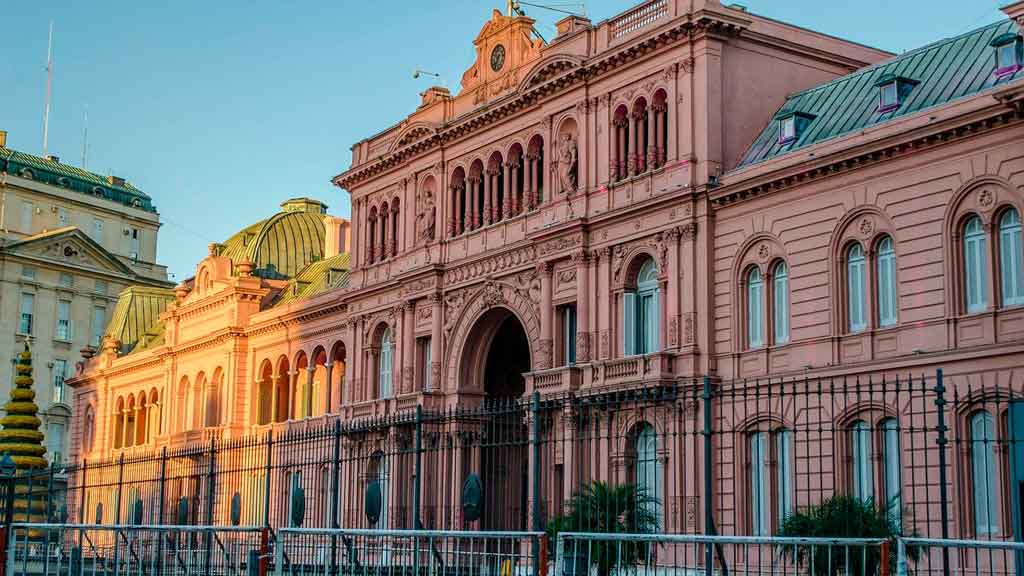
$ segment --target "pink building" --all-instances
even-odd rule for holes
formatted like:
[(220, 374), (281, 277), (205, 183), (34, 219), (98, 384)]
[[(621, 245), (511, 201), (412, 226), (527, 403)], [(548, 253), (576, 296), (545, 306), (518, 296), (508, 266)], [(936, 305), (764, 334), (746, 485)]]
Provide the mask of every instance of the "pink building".
[[(947, 467), (953, 535), (1006, 537), (1011, 532), (1006, 416), (1007, 400), (1024, 390), (1024, 272), (1020, 215), (1024, 207), (1024, 88), (1020, 27), (1024, 22), (1024, 1), (1004, 8), (1009, 19), (897, 56), (707, 0), (649, 0), (599, 24), (568, 16), (548, 44), (533, 36), (531, 18), (494, 12), (474, 39), (477, 56), (456, 94), (433, 86), (406, 120), (352, 146), (352, 165), (333, 180), (352, 200), (351, 250), (343, 222), (323, 217), (319, 203), (288, 201), (280, 218), (307, 219), (323, 238), (294, 236), (280, 255), (262, 253), (264, 223), (246, 229), (198, 264), (196, 277), (169, 294), (130, 294), (149, 312), (136, 314), (132, 350), (116, 325), (103, 349), (74, 379), (78, 458), (98, 459), (252, 435), (395, 418), (420, 405), (431, 414), (539, 394), (541, 399), (598, 398), (607, 416), (569, 408), (551, 415), (544, 451), (471, 451), (427, 466), (423, 479), (442, 486), (420, 502), (432, 527), (467, 525), (454, 503), (468, 474), (481, 473), (510, 515), (479, 527), (519, 527), (537, 498), (554, 511), (590, 478), (642, 484), (658, 495), (662, 528), (690, 532), (703, 526), (702, 478), (711, 473), (719, 528), (727, 533), (769, 533), (787, 511), (837, 491), (903, 503), (925, 529), (934, 524), (936, 462), (910, 463), (915, 443), (934, 445), (937, 413), (928, 395), (939, 367), (945, 371), (951, 446)], [(385, 526), (408, 525), (411, 501), (400, 486), (411, 473), (411, 461), (397, 455), (385, 466), (375, 455), (396, 439), (386, 431), (366, 432), (343, 489), (344, 526), (360, 523), (363, 483), (375, 480), (383, 490)], [(715, 425), (713, 470), (704, 469), (699, 380), (707, 374), (719, 389)], [(298, 475), (281, 467), (308, 495), (326, 488), (326, 476)], [(521, 468), (544, 471), (536, 488), (510, 473)], [(502, 427), (510, 446), (528, 429)]]

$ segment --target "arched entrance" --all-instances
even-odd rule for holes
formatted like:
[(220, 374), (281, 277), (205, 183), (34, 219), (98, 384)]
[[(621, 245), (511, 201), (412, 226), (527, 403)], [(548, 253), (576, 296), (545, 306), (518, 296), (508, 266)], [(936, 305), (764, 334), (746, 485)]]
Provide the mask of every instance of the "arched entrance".
[(529, 430), (527, 424), (528, 399), (523, 398), (525, 390), (524, 373), (531, 370), (531, 350), (526, 332), (518, 317), (507, 308), (491, 308), (481, 316), (470, 331), (464, 350), (460, 373), (463, 391), (481, 393), (483, 401), (481, 409), (484, 416), (469, 424), (475, 428), (473, 448), (467, 456), (470, 464), (467, 473), (477, 473), (482, 482), (484, 500), (479, 521), (472, 523), (481, 530), (527, 530), (528, 468)]

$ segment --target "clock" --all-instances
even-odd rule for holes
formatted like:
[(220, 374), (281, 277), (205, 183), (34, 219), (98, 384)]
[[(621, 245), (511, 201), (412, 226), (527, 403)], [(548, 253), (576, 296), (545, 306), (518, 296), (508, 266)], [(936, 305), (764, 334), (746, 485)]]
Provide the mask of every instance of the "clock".
[(505, 47), (499, 43), (492, 51), (490, 59), (490, 63), (492, 70), (496, 72), (502, 69), (505, 59)]

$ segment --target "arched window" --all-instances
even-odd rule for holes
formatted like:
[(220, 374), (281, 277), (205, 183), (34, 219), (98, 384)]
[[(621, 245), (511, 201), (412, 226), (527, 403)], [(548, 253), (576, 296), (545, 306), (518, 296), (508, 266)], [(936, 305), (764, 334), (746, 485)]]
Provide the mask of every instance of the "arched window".
[(381, 339), (381, 344), (379, 362), (379, 398), (384, 399), (392, 397), (392, 381), (393, 351), (394, 345), (392, 332), (389, 326), (384, 332)]
[(765, 431), (757, 431), (749, 435), (750, 511), (751, 535), (759, 536), (770, 535), (793, 510), (792, 465), (792, 432), (785, 428), (778, 428), (770, 433)]
[(999, 530), (999, 498), (994, 451), (994, 445), (996, 441), (995, 421), (988, 411), (979, 411), (972, 416), (970, 422), (971, 448), (971, 475), (973, 491), (973, 502), (975, 531), (977, 535), (997, 534)]
[(846, 265), (847, 273), (847, 303), (848, 325), (850, 333), (866, 329), (864, 277), (864, 269), (865, 261), (863, 248), (860, 244), (854, 243), (848, 248)]
[(1018, 212), (1012, 208), (1005, 211), (1000, 218), (999, 227), (1000, 271), (1002, 294), (1002, 306), (1010, 306), (1024, 304), (1024, 257), (1022, 257), (1021, 228), (1021, 222)]
[(897, 292), (895, 274), (896, 276), (896, 258), (891, 237), (886, 236), (878, 243), (878, 253), (876, 265), (877, 271), (878, 326), (888, 326), (895, 325), (897, 321)]
[(865, 501), (874, 497), (874, 487), (870, 428), (866, 422), (858, 419), (851, 427), (850, 435), (852, 485), (853, 495), (860, 500)]
[(964, 227), (964, 278), (965, 304), (968, 313), (984, 311), (987, 307), (987, 276), (985, 262), (986, 240), (980, 217), (972, 216), (966, 223)]
[(387, 457), (383, 452), (378, 450), (370, 457), (369, 481), (377, 483), (379, 489), (380, 499), (380, 513), (378, 521), (373, 527), (379, 530), (385, 530), (389, 528), (389, 474)]
[(659, 291), (657, 277), (657, 268), (653, 260), (648, 257), (641, 267), (636, 279), (636, 289), (625, 291), (623, 301), (624, 355), (647, 354), (658, 351), (659, 319)]
[(636, 486), (639, 494), (643, 494), (646, 498), (644, 505), (649, 513), (653, 514), (656, 519), (657, 528), (661, 526), (661, 518), (660, 493), (664, 486), (662, 476), (662, 469), (657, 454), (657, 436), (654, 427), (647, 423), (642, 423), (636, 436)]
[(774, 344), (788, 343), (790, 336), (788, 278), (788, 269), (785, 262), (780, 261), (774, 266), (772, 274), (772, 308), (773, 336)]
[(749, 270), (747, 277), (747, 324), (748, 348), (756, 348), (762, 346), (764, 342), (763, 288), (762, 276), (759, 269), (755, 266)]
[(881, 423), (884, 473), (885, 505), (890, 516), (900, 525), (902, 512), (900, 446), (898, 421), (894, 418), (886, 418)]

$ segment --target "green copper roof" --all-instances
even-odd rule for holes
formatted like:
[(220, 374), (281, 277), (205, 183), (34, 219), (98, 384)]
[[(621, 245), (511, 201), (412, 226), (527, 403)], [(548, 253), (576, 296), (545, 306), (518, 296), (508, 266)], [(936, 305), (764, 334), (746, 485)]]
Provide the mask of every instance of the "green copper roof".
[[(1023, 70), (999, 78), (995, 73), (995, 50), (989, 44), (1000, 35), (1019, 33), (1016, 26), (1011, 20), (1004, 20), (959, 36), (942, 40), (789, 97), (770, 123), (764, 129), (743, 157), (740, 166), (753, 164), (803, 148), (822, 141), (861, 130), (890, 120), (975, 94), (998, 85), (1009, 83), (1024, 77)], [(916, 82), (906, 94), (899, 107), (887, 112), (879, 112), (879, 89), (876, 85), (885, 75)], [(796, 139), (782, 145), (779, 141), (780, 118), (796, 113), (813, 117)]]
[(151, 336), (158, 334), (154, 330), (158, 324), (162, 327), (159, 316), (174, 299), (173, 290), (136, 286), (131, 286), (121, 292), (105, 335), (113, 336), (121, 342), (121, 354), (130, 353), (141, 340), (150, 345)]
[(255, 263), (254, 275), (270, 279), (287, 279), (294, 276), (311, 263), (323, 259), (326, 230), (324, 219), (327, 209), (322, 203), (307, 199), (293, 199), (282, 204), (282, 211), (269, 218), (245, 228), (228, 239), (219, 250), (220, 255), (231, 258), (235, 264), (246, 258)]
[(333, 257), (311, 263), (292, 279), (276, 304), (281, 304), (311, 297), (320, 293), (347, 285), (349, 264), (349, 253), (343, 253)]
[(126, 181), (109, 178), (66, 164), (2, 147), (0, 147), (0, 172), (31, 178), (36, 181), (117, 202), (124, 205), (138, 208), (150, 212), (156, 212), (150, 197)]

